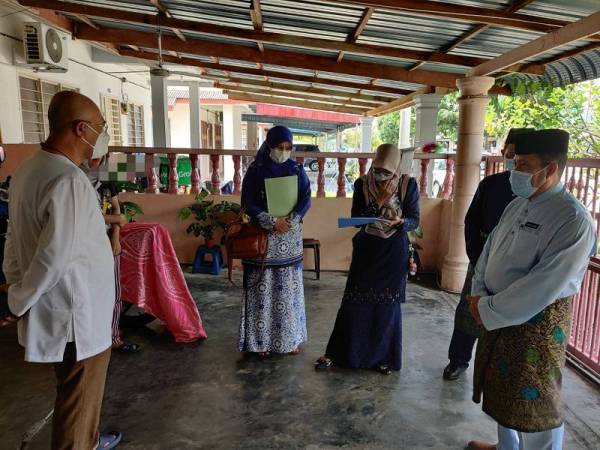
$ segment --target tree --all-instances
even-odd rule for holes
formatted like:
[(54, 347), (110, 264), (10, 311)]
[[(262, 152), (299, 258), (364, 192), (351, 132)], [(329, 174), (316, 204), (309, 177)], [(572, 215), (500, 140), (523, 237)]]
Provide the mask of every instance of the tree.
[(400, 115), (399, 111), (395, 111), (382, 116), (377, 119), (377, 132), (373, 134), (377, 134), (381, 142), (390, 143), (397, 145), (399, 140), (399, 127)]
[(443, 97), (440, 103), (440, 107), (438, 113), (438, 120), (437, 124), (438, 128), (438, 135), (448, 140), (456, 141), (458, 133), (458, 105), (457, 101), (458, 97), (458, 92), (451, 92)]

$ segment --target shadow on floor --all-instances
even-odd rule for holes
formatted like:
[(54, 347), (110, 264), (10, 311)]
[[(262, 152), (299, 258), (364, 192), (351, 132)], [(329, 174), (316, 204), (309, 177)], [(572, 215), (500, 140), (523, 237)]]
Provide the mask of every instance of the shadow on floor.
[[(471, 374), (457, 382), (442, 382), (441, 375), (446, 357), (457, 297), (431, 288), (431, 280), (408, 284), (408, 302), (403, 305), (404, 367), (402, 372), (386, 377), (374, 372), (335, 370), (324, 373), (314, 371), (312, 363), (324, 351), (340, 301), (345, 282), (344, 274), (328, 273), (318, 282), (310, 273), (305, 277), (309, 339), (298, 356), (275, 356), (266, 360), (243, 358), (236, 351), (240, 290), (228, 284), (225, 278), (187, 275), (188, 284), (197, 302), (209, 337), (207, 341), (188, 344), (175, 344), (170, 336), (143, 330), (133, 331), (127, 338), (144, 346), (140, 354), (134, 355), (114, 354), (111, 362), (101, 425), (106, 429), (120, 429), (124, 435), (120, 450), (257, 449), (462, 449), (469, 439), (495, 440), (495, 425), (471, 400)], [(25, 430), (51, 410), (54, 395), (51, 366), (23, 363), (21, 350), (17, 347), (14, 328), (0, 330), (0, 432), (2, 449), (16, 449)], [(564, 393), (567, 424), (565, 450), (600, 449), (599, 391), (570, 370), (566, 372)], [(35, 439), (32, 450), (49, 448), (49, 427)]]

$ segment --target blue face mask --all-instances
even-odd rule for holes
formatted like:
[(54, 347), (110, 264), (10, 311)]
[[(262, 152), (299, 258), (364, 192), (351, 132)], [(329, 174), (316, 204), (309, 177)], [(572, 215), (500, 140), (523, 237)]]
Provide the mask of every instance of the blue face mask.
[(514, 170), (514, 160), (512, 159), (504, 158), (504, 170), (506, 171), (510, 171)]
[(548, 167), (544, 167), (544, 168), (537, 172), (533, 174), (528, 173), (515, 170), (511, 170), (510, 179), (511, 189), (516, 196), (527, 199), (531, 197), (538, 189), (540, 187), (534, 187), (532, 184), (532, 177), (536, 175), (545, 170)]

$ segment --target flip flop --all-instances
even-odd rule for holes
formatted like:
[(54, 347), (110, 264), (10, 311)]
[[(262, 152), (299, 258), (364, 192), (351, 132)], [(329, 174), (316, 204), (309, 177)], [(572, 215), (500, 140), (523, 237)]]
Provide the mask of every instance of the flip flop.
[(315, 365), (315, 370), (326, 370), (330, 368), (332, 364), (332, 362), (329, 358), (321, 357), (315, 362), (314, 367)]
[(297, 348), (293, 350), (288, 353), (288, 354), (293, 355), (297, 355), (301, 352), (300, 348)]
[(140, 345), (134, 343), (124, 342), (123, 343), (123, 344), (119, 346), (114, 348), (114, 350), (125, 353), (136, 353), (140, 351), (141, 347)]
[(120, 442), (121, 442), (122, 438), (122, 433), (115, 431), (105, 432), (100, 434), (99, 442), (97, 450), (109, 450), (117, 447)]

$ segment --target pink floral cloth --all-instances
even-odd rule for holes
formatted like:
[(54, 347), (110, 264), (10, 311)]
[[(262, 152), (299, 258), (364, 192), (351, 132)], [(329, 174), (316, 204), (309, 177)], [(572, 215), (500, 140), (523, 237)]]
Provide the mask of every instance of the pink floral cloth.
[(188, 288), (169, 235), (165, 227), (159, 224), (134, 223), (123, 226), (121, 233), (121, 270), (122, 300), (135, 305), (164, 322), (169, 331), (173, 334), (177, 342), (190, 342), (207, 337), (195, 302)]

